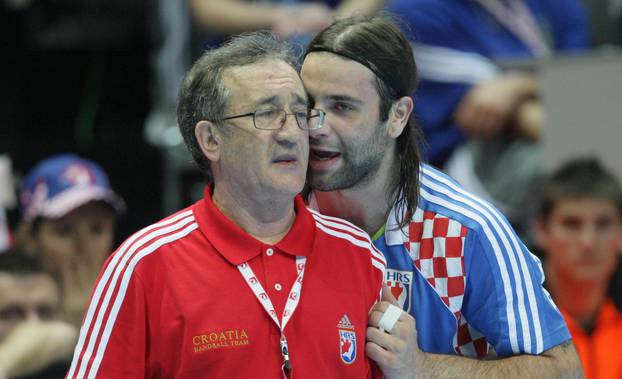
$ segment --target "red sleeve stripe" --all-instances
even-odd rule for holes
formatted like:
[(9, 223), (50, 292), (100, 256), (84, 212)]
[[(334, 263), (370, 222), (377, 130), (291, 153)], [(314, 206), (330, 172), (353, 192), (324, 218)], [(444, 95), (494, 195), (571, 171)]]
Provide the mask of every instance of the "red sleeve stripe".
[[(150, 226), (134, 234), (114, 253), (99, 280), (93, 293), (74, 353), (73, 360), (67, 378), (94, 378), (96, 374), (110, 334), (134, 268), (140, 259), (165, 244), (185, 236), (197, 227), (192, 211), (188, 210)], [(107, 319), (103, 334), (100, 340), (99, 335), (106, 315)], [(116, 296), (111, 310), (108, 309), (112, 296)], [(98, 338), (97, 354), (91, 358)], [(90, 370), (86, 370), (89, 363), (92, 363)], [(123, 275), (120, 286), (118, 286), (121, 275)]]

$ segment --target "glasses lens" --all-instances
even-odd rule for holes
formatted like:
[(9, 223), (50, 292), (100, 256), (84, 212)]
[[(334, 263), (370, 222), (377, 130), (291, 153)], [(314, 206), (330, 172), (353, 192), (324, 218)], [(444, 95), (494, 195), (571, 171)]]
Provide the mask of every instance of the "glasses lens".
[(284, 111), (273, 110), (268, 109), (266, 110), (257, 110), (254, 114), (254, 119), (255, 127), (259, 129), (278, 129), (281, 127), (281, 123), (275, 122), (277, 118), (281, 118)]
[(306, 112), (306, 128), (303, 129), (308, 129), (313, 130), (321, 128), (323, 126), (325, 113), (321, 110), (315, 109), (311, 109)]

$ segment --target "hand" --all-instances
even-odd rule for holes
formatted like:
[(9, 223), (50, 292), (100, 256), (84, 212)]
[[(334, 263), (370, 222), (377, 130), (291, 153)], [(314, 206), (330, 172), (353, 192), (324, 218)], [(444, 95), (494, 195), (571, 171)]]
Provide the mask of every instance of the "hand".
[(0, 345), (0, 366), (8, 378), (28, 375), (39, 371), (55, 363), (70, 359), (78, 336), (77, 329), (67, 323), (59, 321), (51, 321), (47, 322), (24, 322), (13, 329)]
[(366, 353), (369, 358), (376, 362), (386, 379), (401, 378), (415, 378), (417, 371), (423, 369), (425, 355), (419, 348), (417, 342), (417, 334), (415, 320), (410, 314), (403, 311), (397, 322), (390, 331), (381, 331), (378, 327), (378, 322), (390, 304), (397, 304), (388, 286), (383, 285), (382, 301), (374, 305), (370, 311), (366, 336)]
[(332, 10), (324, 4), (316, 3), (307, 3), (292, 7), (286, 12), (286, 16), (277, 21), (272, 27), (272, 31), (278, 36), (283, 39), (289, 38), (296, 35), (307, 34), (315, 34), (327, 26), (332, 22)]
[(514, 126), (515, 130), (519, 135), (532, 141), (539, 141), (542, 134), (542, 130), (544, 126), (545, 118), (544, 110), (541, 103), (538, 100), (534, 99), (521, 103), (516, 112), (514, 120)]
[(81, 324), (90, 299), (91, 290), (105, 261), (106, 256), (99, 256), (95, 254), (81, 254), (70, 257), (60, 270), (60, 281), (62, 292), (62, 298), (63, 318), (79, 328)]
[(508, 123), (514, 112), (524, 96), (524, 87), (528, 87), (527, 82), (533, 79), (521, 74), (506, 74), (480, 84), (471, 89), (461, 101), (455, 114), (455, 120), (470, 136), (481, 139), (488, 139), (498, 135)]

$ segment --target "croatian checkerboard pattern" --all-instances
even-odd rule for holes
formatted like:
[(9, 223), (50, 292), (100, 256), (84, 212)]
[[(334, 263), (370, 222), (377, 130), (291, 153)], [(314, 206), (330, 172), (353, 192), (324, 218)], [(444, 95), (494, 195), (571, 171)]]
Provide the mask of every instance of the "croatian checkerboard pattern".
[(454, 341), (454, 348), (458, 354), (482, 358), (486, 355), (488, 344), (484, 336), (469, 326), (461, 312), (466, 283), (464, 252), (464, 242), (469, 230), (458, 222), (436, 213), (417, 209), (415, 214), (409, 226), (408, 239), (404, 244), (416, 268), (435, 291), (443, 302), (456, 318), (457, 326), (457, 332)]

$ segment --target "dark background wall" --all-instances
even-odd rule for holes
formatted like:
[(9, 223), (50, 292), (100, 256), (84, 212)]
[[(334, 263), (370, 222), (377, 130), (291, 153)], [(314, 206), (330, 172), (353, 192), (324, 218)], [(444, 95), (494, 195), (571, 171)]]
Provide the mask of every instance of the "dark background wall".
[[(129, 206), (129, 213), (119, 221), (119, 239), (124, 238), (133, 231), (161, 217), (161, 168), (159, 151), (145, 143), (142, 136), (144, 120), (149, 110), (149, 47), (146, 1), (36, 1), (19, 10), (2, 3), (0, 13), (0, 153), (8, 153), (12, 159), (15, 172), (22, 175), (38, 161), (49, 155), (62, 152), (74, 152), (99, 162), (109, 174), (113, 186), (125, 199)], [(9, 212), (9, 221), (13, 226), (18, 218), (17, 210)]]

